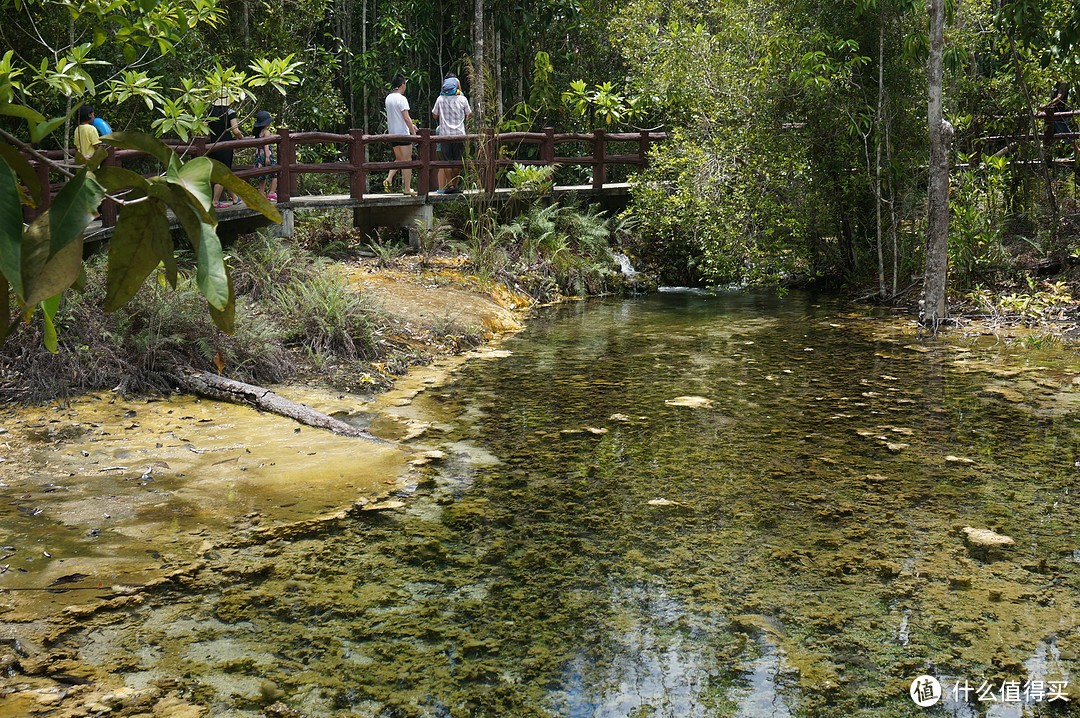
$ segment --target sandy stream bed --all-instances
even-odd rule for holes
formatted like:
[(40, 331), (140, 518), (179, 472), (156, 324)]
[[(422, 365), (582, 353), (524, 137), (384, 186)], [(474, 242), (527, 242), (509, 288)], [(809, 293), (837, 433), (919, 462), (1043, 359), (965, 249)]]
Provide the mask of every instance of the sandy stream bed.
[[(170, 684), (135, 693), (47, 648), (65, 631), (86, 627), (100, 610), (142, 601), (144, 592), (159, 584), (180, 582), (201, 568), (206, 554), (223, 545), (288, 537), (346, 517), (350, 511), (394, 509), (416, 486), (418, 467), (440, 456), (423, 442), (427, 426), (409, 407), (416, 394), (441, 383), (449, 371), (465, 361), (498, 353), (498, 339), (519, 329), (527, 301), (504, 292), (491, 295), (472, 291), (451, 268), (440, 276), (403, 269), (375, 271), (350, 266), (348, 279), (385, 312), (407, 325), (452, 327), (490, 339), (482, 349), (458, 355), (445, 354), (396, 381), (393, 390), (375, 395), (331, 393), (314, 386), (275, 386), (277, 393), (369, 430), (386, 444), (339, 436), (241, 406), (186, 396), (122, 398), (106, 392), (53, 405), (0, 410), (0, 590), (0, 716), (152, 715), (186, 718), (203, 714), (203, 709), (184, 700)], [(426, 347), (431, 353), (450, 352), (454, 347)]]

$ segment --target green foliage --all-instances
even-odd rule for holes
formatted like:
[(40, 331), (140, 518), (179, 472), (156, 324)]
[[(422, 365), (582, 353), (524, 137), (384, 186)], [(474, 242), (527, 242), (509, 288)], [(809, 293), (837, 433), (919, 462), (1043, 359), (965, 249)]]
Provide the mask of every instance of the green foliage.
[[(543, 206), (535, 203), (524, 213), (496, 229), (488, 256), (498, 256), (501, 262), (497, 269), (508, 274), (518, 286), (539, 301), (551, 301), (561, 296), (599, 294), (611, 290), (617, 277), (608, 243), (610, 233), (606, 218), (594, 209), (582, 210), (576, 207), (558, 204)], [(470, 254), (474, 266), (478, 261)]]
[[(162, 142), (142, 133), (114, 132), (102, 141), (114, 147), (145, 151), (165, 167), (165, 174), (147, 179), (129, 170), (101, 165), (107, 154), (103, 146), (66, 182), (49, 207), (25, 228), (22, 222), (22, 203), (37, 207), (41, 186), (27, 179), (29, 167), (8, 144), (0, 154), (0, 270), (5, 282), (0, 288), (0, 315), (5, 321), (0, 341), (19, 325), (10, 322), (9, 286), (20, 315), (29, 322), (39, 307), (42, 311), (47, 349), (57, 351), (54, 316), (61, 297), (83, 274), (83, 237), (97, 207), (106, 194), (121, 206), (109, 249), (105, 311), (114, 311), (131, 299), (149, 274), (162, 263), (172, 284), (176, 285), (176, 261), (168, 214), (170, 210), (180, 221), (197, 256), (196, 284), (208, 303), (213, 320), (225, 331), (232, 331), (234, 311), (232, 286), (216, 230), (217, 221), (211, 205), (211, 181), (224, 184), (269, 218), (281, 222), (280, 214), (264, 197), (221, 165), (205, 157), (184, 163)], [(9, 101), (10, 85), (0, 83), (0, 114), (27, 119), (32, 134), (40, 134), (43, 122)]]
[(506, 177), (510, 185), (513, 197), (545, 195), (551, 192), (554, 185), (554, 176), (559, 168), (557, 164), (537, 166), (514, 163), (514, 169), (507, 173)]

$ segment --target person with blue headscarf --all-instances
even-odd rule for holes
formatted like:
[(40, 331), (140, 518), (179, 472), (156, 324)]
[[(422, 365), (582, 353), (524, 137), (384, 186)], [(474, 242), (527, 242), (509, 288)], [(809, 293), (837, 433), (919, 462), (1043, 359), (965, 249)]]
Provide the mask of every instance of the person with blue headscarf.
[[(472, 114), (468, 99), (461, 93), (459, 80), (452, 75), (444, 80), (440, 94), (433, 107), (432, 115), (438, 122), (437, 135), (442, 136), (465, 135), (465, 120)], [(460, 167), (439, 169), (438, 176), (439, 188), (438, 193), (457, 193), (461, 191), (456, 182), (461, 172)], [(438, 145), (443, 160), (460, 162), (464, 153), (464, 142), (443, 142)]]

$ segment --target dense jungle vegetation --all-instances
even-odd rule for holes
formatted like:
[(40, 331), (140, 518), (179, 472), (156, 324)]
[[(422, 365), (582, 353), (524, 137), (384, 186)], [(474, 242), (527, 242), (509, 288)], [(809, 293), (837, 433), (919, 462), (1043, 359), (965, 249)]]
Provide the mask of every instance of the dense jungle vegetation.
[[(704, 285), (733, 282), (825, 281), (868, 290), (884, 299), (912, 298), (925, 270), (927, 187), (927, 59), (932, 46), (926, 5), (909, 0), (695, 2), (691, 0), (474, 1), (471, 5), (432, 0), (303, 0), (272, 5), (245, 0), (0, 0), (0, 196), (0, 264), (5, 326), (41, 307), (46, 344), (55, 349), (57, 309), (63, 292), (83, 279), (80, 233), (100, 197), (122, 190), (146, 201), (123, 207), (109, 262), (105, 309), (122, 307), (159, 264), (173, 285), (188, 264), (219, 328), (234, 329), (233, 285), (202, 187), (232, 180), (209, 161), (175, 162), (144, 133), (175, 139), (205, 133), (209, 105), (224, 94), (232, 100), (247, 134), (255, 110), (270, 110), (277, 125), (304, 130), (385, 132), (383, 101), (394, 73), (406, 75), (413, 118), (427, 126), (441, 78), (450, 71), (462, 76), (479, 125), (513, 129), (658, 128), (671, 136), (656, 146), (649, 169), (633, 178), (635, 199), (618, 232), (625, 249), (664, 283)], [(950, 296), (993, 308), (1020, 290), (1045, 291), (1032, 269), (1051, 273), (1071, 267), (1079, 237), (1075, 137), (1050, 137), (1040, 113), (1056, 82), (1080, 85), (1080, 5), (1049, 0), (1004, 0), (992, 4), (950, 3), (945, 6), (943, 113), (953, 129), (948, 243)], [(21, 205), (38, 202), (41, 190), (21, 155), (70, 145), (74, 109), (87, 101), (119, 131), (110, 144), (147, 150), (169, 169), (150, 181), (87, 162), (48, 220), (20, 228)], [(166, 209), (183, 218), (193, 255), (162, 237)], [(248, 203), (272, 217), (277, 211), (243, 187)], [(306, 193), (333, 189), (318, 175), (307, 180)], [(561, 168), (556, 177), (580, 180), (581, 169)], [(466, 226), (496, 237), (495, 230), (478, 221)], [(514, 232), (500, 232), (501, 241), (516, 242)]]

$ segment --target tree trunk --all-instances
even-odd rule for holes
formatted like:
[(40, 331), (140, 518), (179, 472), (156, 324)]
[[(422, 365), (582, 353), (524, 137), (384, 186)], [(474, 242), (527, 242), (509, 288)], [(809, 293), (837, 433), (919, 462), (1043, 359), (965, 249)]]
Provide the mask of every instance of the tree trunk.
[(887, 291), (886, 287), (883, 252), (882, 199), (882, 118), (884, 102), (884, 75), (883, 71), (884, 57), (885, 23), (884, 6), (881, 10), (879, 31), (878, 76), (878, 91), (875, 121), (876, 126), (875, 130), (876, 150), (874, 187), (876, 216), (876, 234), (878, 269), (878, 284), (879, 296), (885, 298)]
[(361, 429), (317, 411), (305, 405), (284, 398), (264, 388), (204, 372), (198, 372), (178, 368), (171, 373), (171, 378), (187, 392), (217, 400), (246, 405), (295, 420), (312, 427), (327, 429), (335, 433), (385, 443), (380, 439)]
[(1031, 129), (1045, 183), (1048, 201), (1052, 216), (1052, 226), (1057, 228), (1059, 219), (1059, 213), (1049, 169), (1050, 165), (1042, 133), (1038, 129), (1038, 125), (1035, 116), (1035, 104), (1023, 75), (1015, 43), (1010, 33), (1009, 39), (1014, 71), (1018, 85), (1025, 99)]
[(926, 262), (920, 322), (935, 333), (947, 313), (946, 295), (948, 260), (947, 249), (949, 210), (949, 179), (948, 148), (953, 128), (942, 117), (943, 89), (944, 0), (929, 0), (928, 9), (930, 20), (930, 53), (928, 63), (928, 123), (930, 150), (928, 199), (928, 220), (926, 240)]
[[(366, 70), (367, 55), (368, 15), (368, 0), (363, 0), (361, 12), (362, 12), (361, 27), (362, 34), (361, 43), (361, 51)], [(362, 128), (365, 134), (369, 134), (369, 115), (368, 94), (365, 87), (364, 91), (362, 107), (363, 117)], [(367, 159), (366, 154), (367, 150), (365, 145), (365, 162)]]
[(474, 0), (474, 24), (473, 28), (474, 42), (474, 56), (473, 61), (474, 67), (472, 92), (474, 104), (474, 122), (477, 128), (482, 128), (484, 124), (484, 37), (483, 10), (483, 0)]
[(495, 83), (495, 112), (496, 122), (499, 122), (503, 116), (504, 111), (503, 104), (503, 84), (501, 34), (501, 30), (495, 30), (493, 47), (494, 53)]

